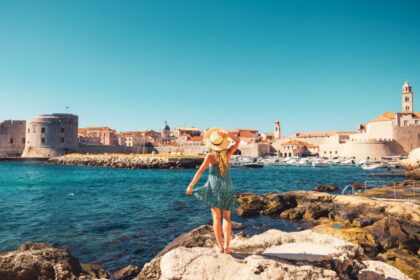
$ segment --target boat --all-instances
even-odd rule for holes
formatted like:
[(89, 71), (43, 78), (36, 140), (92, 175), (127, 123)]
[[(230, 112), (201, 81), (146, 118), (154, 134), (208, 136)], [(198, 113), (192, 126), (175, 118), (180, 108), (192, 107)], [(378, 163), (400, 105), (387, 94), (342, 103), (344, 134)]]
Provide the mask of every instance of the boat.
[(365, 163), (366, 164), (361, 165), (361, 168), (365, 170), (374, 170), (376, 169), (385, 167), (386, 166), (382, 163), (373, 164), (369, 164)]
[(329, 167), (330, 165), (330, 163), (326, 161), (313, 161), (312, 164), (313, 167)]

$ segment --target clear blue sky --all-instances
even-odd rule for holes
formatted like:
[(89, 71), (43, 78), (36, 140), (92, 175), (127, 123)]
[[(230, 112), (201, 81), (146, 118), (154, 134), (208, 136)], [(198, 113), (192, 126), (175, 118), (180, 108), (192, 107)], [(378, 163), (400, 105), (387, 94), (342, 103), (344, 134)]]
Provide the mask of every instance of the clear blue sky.
[(405, 79), (409, 80), (420, 97), (420, 1), (366, 1), (295, 1), (158, 1), (94, 1), (90, 0), (70, 1), (34, 1), (0, 0), (0, 119), (29, 119), (40, 113), (64, 112), (67, 105), (79, 118), (80, 126), (105, 125), (121, 130), (160, 129), (164, 120), (168, 120), (170, 126), (195, 126), (203, 129), (209, 126), (219, 126), (229, 129), (237, 127), (253, 127), (271, 132), (274, 120), (280, 119), (284, 132), (352, 129), (385, 111), (401, 111), (401, 87)]

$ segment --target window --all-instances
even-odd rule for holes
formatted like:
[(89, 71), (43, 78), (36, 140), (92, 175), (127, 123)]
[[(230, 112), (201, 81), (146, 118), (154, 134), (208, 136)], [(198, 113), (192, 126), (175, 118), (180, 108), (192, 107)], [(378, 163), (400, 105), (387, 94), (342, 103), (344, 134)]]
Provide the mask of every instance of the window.
[(405, 108), (406, 111), (409, 111), (410, 109), (409, 105), (408, 107), (407, 105)]
[(64, 143), (64, 137), (61, 137), (60, 140), (61, 143)]
[(30, 129), (28, 127), (28, 133), (30, 133)]
[(404, 126), (408, 126), (408, 121), (406, 119), (404, 122)]
[(405, 102), (409, 102), (410, 98), (409, 100), (409, 97), (405, 97)]
[(65, 129), (63, 128), (61, 128), (60, 131), (62, 133), (64, 133)]
[(41, 138), (41, 143), (44, 144), (45, 142), (45, 138)]
[(41, 128), (41, 133), (45, 133), (45, 128), (43, 128), (45, 127)]
[(14, 143), (14, 139), (12, 138), (9, 139), (10, 144), (13, 144)]
[(339, 153), (337, 152), (339, 151), (335, 151), (335, 154)]
[(24, 136), (22, 139), (22, 144), (26, 144), (25, 143), (26, 140)]
[(418, 125), (418, 120), (415, 120), (415, 125)]

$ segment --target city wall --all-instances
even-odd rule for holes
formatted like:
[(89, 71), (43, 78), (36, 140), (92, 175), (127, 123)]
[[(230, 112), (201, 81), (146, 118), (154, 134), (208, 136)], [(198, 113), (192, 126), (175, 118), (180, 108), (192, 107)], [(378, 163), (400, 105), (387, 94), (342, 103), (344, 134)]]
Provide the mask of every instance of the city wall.
[(344, 144), (321, 144), (320, 149), (319, 156), (322, 157), (334, 158), (335, 157), (353, 158), (359, 160), (367, 160), (380, 161), (382, 157), (387, 156), (399, 155), (404, 154), (404, 151), (399, 144), (395, 141), (375, 141), (359, 142), (353, 141), (355, 142), (348, 142)]
[(25, 137), (26, 121), (16, 120), (7, 120), (0, 123), (0, 157), (20, 157), (25, 147), (25, 141), (26, 143)]
[(420, 126), (407, 126), (405, 127), (394, 127), (394, 132), (393, 136), (396, 141), (400, 144), (405, 153), (403, 154), (407, 154), (412, 150), (418, 147), (420, 147)]

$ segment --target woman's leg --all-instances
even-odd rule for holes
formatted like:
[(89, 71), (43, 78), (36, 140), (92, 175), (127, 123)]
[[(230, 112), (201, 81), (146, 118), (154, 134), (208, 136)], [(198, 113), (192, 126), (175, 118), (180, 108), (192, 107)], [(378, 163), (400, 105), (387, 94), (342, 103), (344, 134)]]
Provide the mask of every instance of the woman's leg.
[(222, 234), (221, 215), (221, 210), (218, 208), (211, 208), (212, 215), (213, 219), (213, 227), (219, 251), (222, 252), (223, 250), (223, 239)]
[(230, 211), (228, 210), (223, 210), (222, 212), (223, 222), (223, 226), (224, 244), (224, 252), (228, 254), (230, 253), (230, 248), (231, 230), (231, 226)]

